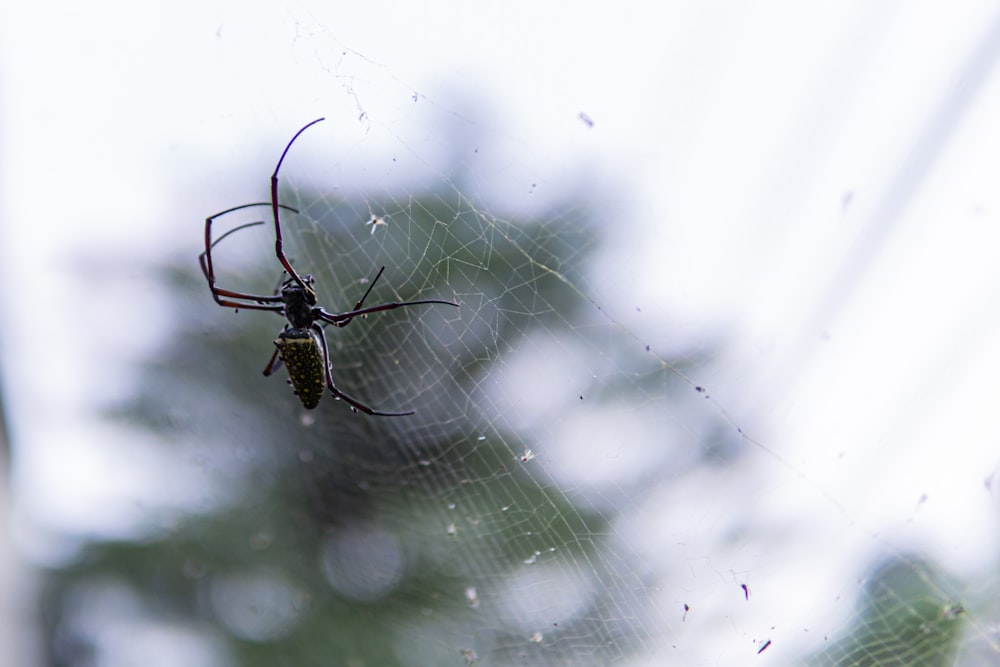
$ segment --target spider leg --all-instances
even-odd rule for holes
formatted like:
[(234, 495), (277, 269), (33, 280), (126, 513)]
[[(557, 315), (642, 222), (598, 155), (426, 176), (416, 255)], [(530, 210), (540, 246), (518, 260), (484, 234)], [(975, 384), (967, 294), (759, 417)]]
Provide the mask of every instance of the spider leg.
[(361, 308), (364, 302), (383, 273), (386, 267), (384, 266), (380, 268), (380, 269), (374, 279), (370, 283), (366, 291), (359, 301), (358, 301), (353, 310), (357, 310)]
[(344, 401), (353, 408), (371, 416), (382, 416), (391, 417), (412, 415), (416, 411), (398, 412), (390, 412), (378, 411), (373, 409), (356, 399), (336, 388), (334, 384), (332, 376), (328, 346), (323, 328), (315, 323), (311, 326), (319, 335), (322, 345), (323, 351), (327, 385), (333, 395), (337, 398)]
[[(212, 240), (211, 229), (212, 223), (218, 218), (238, 210), (259, 206), (271, 206), (270, 202), (259, 202), (257, 203), (245, 204), (222, 211), (206, 218), (205, 231), (205, 249), (199, 256), (199, 263), (216, 303), (225, 307), (278, 312), (283, 311), (283, 305), (277, 305), (283, 300), (277, 295), (256, 295), (219, 288), (216, 284), (211, 249), (228, 236), (243, 229), (261, 224), (263, 222), (256, 222), (244, 224), (229, 230), (217, 239)], [(250, 304), (239, 303), (228, 299), (239, 299), (254, 302)], [(291, 207), (282, 205), (280, 207), (296, 213), (299, 211)]]
[[(352, 311), (356, 311), (361, 308), (385, 269), (384, 265), (378, 272), (374, 279), (370, 282), (366, 291), (359, 301), (357, 302)], [(348, 317), (346, 320), (334, 322), (335, 326), (341, 327), (345, 327), (352, 321), (353, 317)], [(328, 321), (324, 321), (324, 325), (332, 322)]]
[(314, 313), (317, 318), (341, 327), (346, 326), (355, 317), (372, 313), (390, 310), (402, 307), (432, 304), (450, 305), (459, 308), (459, 304), (450, 301), (434, 299), (427, 300), (418, 300), (402, 302), (392, 302), (355, 310), (343, 313), (329, 313), (321, 308), (314, 309)]
[(234, 298), (249, 299), (253, 301), (259, 301), (261, 297), (253, 296), (235, 295), (224, 290), (215, 290), (213, 293), (214, 299), (218, 305), (236, 309), (257, 310), (274, 312), (282, 315), (284, 311), (284, 305), (267, 305), (256, 303), (249, 303), (247, 304), (220, 298), (221, 297), (229, 296)]
[(279, 208), (289, 208), (278, 204), (278, 174), (284, 159), (297, 138), (308, 128), (325, 119), (321, 117), (309, 123), (300, 129), (292, 138), (286, 146), (271, 177), (271, 201), (275, 230), (275, 250), (277, 258), (287, 272), (303, 290), (312, 291), (293, 268), (283, 252), (283, 242), (281, 233), (279, 213)]
[(263, 372), (263, 376), (269, 376), (282, 367), (283, 361), (279, 355), (279, 350), (276, 348)]

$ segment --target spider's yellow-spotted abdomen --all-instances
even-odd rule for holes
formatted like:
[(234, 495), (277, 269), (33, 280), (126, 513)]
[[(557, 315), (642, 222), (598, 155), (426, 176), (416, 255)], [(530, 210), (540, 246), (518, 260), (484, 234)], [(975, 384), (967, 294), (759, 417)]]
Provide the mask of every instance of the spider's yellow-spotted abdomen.
[(317, 333), (309, 329), (292, 329), (281, 331), (275, 341), (281, 359), (287, 368), (294, 391), (306, 409), (312, 409), (317, 406), (326, 388), (326, 366), (321, 344)]

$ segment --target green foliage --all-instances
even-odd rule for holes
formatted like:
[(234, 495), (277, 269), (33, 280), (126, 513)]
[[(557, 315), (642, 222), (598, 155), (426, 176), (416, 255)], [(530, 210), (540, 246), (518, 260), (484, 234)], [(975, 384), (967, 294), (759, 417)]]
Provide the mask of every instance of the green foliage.
[[(525, 456), (533, 434), (512, 431), (500, 410), (491, 410), (483, 387), (495, 364), (539, 331), (550, 337), (579, 325), (590, 312), (573, 285), (581, 280), (596, 233), (583, 214), (538, 220), (502, 221), (485, 215), (451, 193), (408, 198), (408, 209), (371, 235), (353, 206), (316, 193), (297, 193), (302, 216), (287, 216), (286, 234), (296, 266), (315, 275), (322, 305), (333, 311), (350, 309), (380, 264), (389, 267), (369, 302), (425, 298), (458, 299), (461, 310), (407, 309), (371, 316), (342, 329), (328, 328), (335, 379), (342, 388), (380, 409), (417, 409), (413, 418), (381, 419), (358, 415), (328, 397), (315, 412), (305, 413), (282, 380), (260, 376), (283, 320), (266, 313), (229, 311), (215, 307), (190, 257), (161, 274), (173, 293), (177, 329), (165, 351), (138, 371), (133, 399), (109, 411), (108, 417), (157, 434), (180, 454), (193, 446), (208, 480), (216, 480), (217, 502), (169, 521), (151, 512), (149, 534), (137, 541), (90, 542), (74, 565), (51, 572), (48, 611), (55, 664), (81, 664), (79, 647), (93, 640), (72, 621), (76, 607), (110, 582), (129, 591), (150, 623), (196, 627), (221, 642), (239, 665), (454, 664), (466, 656), (516, 656), (525, 664), (571, 659), (579, 647), (558, 637), (604, 637), (583, 651), (600, 662), (629, 650), (629, 629), (606, 626), (600, 608), (618, 605), (595, 588), (587, 607), (568, 620), (559, 618), (537, 629), (550, 638), (544, 645), (522, 632), (516, 610), (503, 602), (505, 577), (526, 567), (584, 563), (589, 577), (618, 576), (600, 565), (608, 518), (578, 507)], [(277, 265), (264, 243), (253, 275), (245, 267), (235, 273), (216, 259), (220, 285), (259, 291), (275, 279)], [(205, 480), (177, 480), (200, 496)], [(386, 582), (350, 579), (385, 576)]]
[(860, 612), (856, 615), (854, 626), (843, 640), (838, 641), (805, 664), (844, 667), (886, 666), (933, 667), (952, 665), (963, 630), (964, 610), (960, 602), (949, 598), (943, 591), (946, 587), (940, 574), (926, 562), (900, 558), (884, 563), (876, 569), (868, 580)]

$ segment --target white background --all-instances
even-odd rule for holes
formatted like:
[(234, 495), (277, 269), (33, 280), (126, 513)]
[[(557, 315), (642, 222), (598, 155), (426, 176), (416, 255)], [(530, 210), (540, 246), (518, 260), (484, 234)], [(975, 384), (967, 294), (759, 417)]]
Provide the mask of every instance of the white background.
[[(444, 149), (413, 105), (455, 114), (498, 148), (494, 177), (476, 182), (472, 192), (498, 210), (518, 208), (530, 184), (542, 201), (584, 174), (619, 194), (616, 238), (600, 270), (607, 281), (596, 298), (641, 339), (679, 350), (700, 336), (724, 337), (729, 350), (720, 376), (692, 380), (709, 386), (717, 403), (760, 444), (757, 510), (798, 524), (796, 538), (751, 575), (757, 591), (815, 584), (821, 570), (848, 581), (873, 550), (925, 552), (964, 579), (989, 570), (997, 555), (998, 402), (1000, 369), (1000, 188), (1000, 12), (993, 3), (664, 3), (653, 11), (648, 3), (133, 3), (99, 2), (56, 4), (7, 3), (0, 11), (0, 181), (3, 387), (13, 438), (12, 519), (22, 556), (44, 560), (59, 552), (38, 535), (125, 531), (130, 515), (122, 500), (148, 492), (149, 482), (110, 475), (128, 446), (92, 415), (98, 401), (117, 394), (127, 363), (155, 348), (160, 322), (155, 287), (143, 282), (141, 266), (159, 257), (196, 256), (205, 212), (260, 198), (273, 151), (301, 123), (325, 114), (327, 140), (344, 146), (361, 171), (403, 146), (433, 167)], [(6, 652), (23, 651), (22, 609), (14, 607), (0, 636)], [(90, 253), (122, 262), (85, 284), (78, 261)], [(655, 550), (662, 538), (640, 528), (637, 549)], [(624, 289), (646, 316), (615, 303)]]

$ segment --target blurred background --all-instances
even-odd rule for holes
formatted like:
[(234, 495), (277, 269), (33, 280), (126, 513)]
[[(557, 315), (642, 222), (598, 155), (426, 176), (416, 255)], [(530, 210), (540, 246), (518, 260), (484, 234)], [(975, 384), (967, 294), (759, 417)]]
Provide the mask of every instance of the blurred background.
[[(98, 2), (0, 6), (0, 283), (4, 460), (0, 548), (0, 665), (748, 665), (982, 665), (1000, 661), (998, 546), (1000, 235), (1000, 11), (995, 4), (875, 3), (615, 3), (150, 3)], [(270, 198), (269, 179), (286, 144), (301, 126), (322, 116), (292, 147), (279, 175), (286, 251), (297, 269), (316, 276), (321, 306), (346, 312), (386, 266), (367, 303), (441, 298), (461, 305), (407, 307), (327, 329), (337, 387), (380, 410), (416, 410), (410, 418), (365, 417), (329, 396), (306, 412), (279, 373), (262, 377), (283, 319), (270, 313), (218, 308), (198, 267), (207, 215)], [(269, 295), (281, 278), (268, 206), (219, 217), (214, 237), (253, 221), (212, 249), (220, 287)]]

